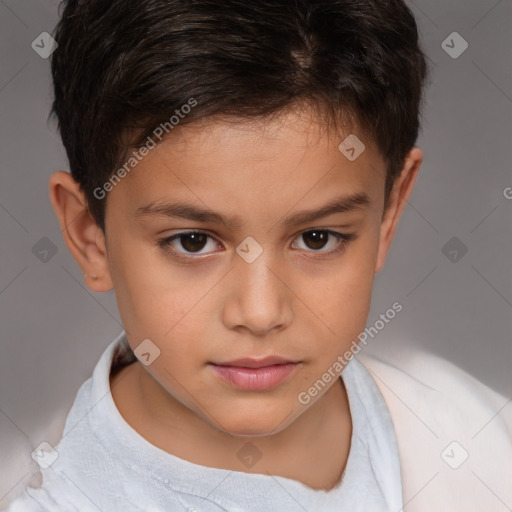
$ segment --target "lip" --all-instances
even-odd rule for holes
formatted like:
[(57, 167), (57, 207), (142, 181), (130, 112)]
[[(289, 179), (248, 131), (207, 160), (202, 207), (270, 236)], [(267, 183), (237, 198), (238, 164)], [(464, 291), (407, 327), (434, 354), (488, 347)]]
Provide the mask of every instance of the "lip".
[(252, 391), (264, 391), (272, 389), (281, 384), (301, 363), (284, 359), (279, 357), (272, 356), (261, 359), (244, 358), (235, 360), (220, 364), (214, 363), (210, 363), (211, 368), (219, 377), (238, 388), (243, 390)]
[(268, 356), (263, 358), (243, 358), (225, 362), (219, 363), (211, 363), (220, 366), (242, 367), (247, 368), (259, 368), (268, 367), (273, 365), (284, 364), (292, 364), (297, 362), (292, 360), (287, 359), (277, 356)]

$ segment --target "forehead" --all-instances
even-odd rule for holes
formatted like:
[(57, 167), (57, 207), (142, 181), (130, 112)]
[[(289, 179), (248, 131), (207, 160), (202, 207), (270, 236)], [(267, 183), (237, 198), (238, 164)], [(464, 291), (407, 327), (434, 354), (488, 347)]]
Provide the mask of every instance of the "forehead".
[(232, 205), (239, 211), (242, 204), (248, 205), (256, 201), (289, 208), (309, 195), (333, 198), (335, 192), (351, 195), (364, 193), (370, 197), (384, 188), (385, 164), (373, 143), (360, 133), (342, 133), (318, 121), (306, 112), (287, 112), (280, 115), (264, 119), (212, 118), (175, 128), (162, 142), (151, 149), (123, 181), (111, 193), (109, 201), (130, 203), (134, 214), (150, 203), (171, 199), (192, 201), (199, 205), (227, 209)]
[(337, 127), (328, 124), (311, 110), (303, 107), (296, 109), (290, 108), (265, 118), (245, 118), (233, 116), (214, 116), (180, 126), (169, 134), (160, 145), (163, 149), (171, 147), (176, 151), (195, 151), (199, 149), (220, 151), (224, 148), (228, 148), (231, 152), (236, 151), (236, 144), (244, 144), (244, 155), (250, 147), (257, 147), (257, 151), (261, 153), (262, 149), (271, 153), (273, 147), (285, 145), (297, 148), (324, 150), (328, 148), (332, 151), (350, 134), (357, 134), (359, 138), (365, 140), (365, 145), (374, 152), (373, 142), (356, 127), (349, 125), (349, 118)]

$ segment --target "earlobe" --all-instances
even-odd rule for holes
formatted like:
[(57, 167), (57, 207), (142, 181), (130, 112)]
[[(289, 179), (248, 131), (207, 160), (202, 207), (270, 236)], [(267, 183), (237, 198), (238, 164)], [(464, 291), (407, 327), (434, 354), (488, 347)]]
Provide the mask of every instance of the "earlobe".
[(57, 171), (50, 176), (49, 187), (50, 199), (54, 210), (58, 218), (62, 234), (69, 250), (83, 271), (85, 284), (93, 291), (102, 292), (112, 289), (113, 285), (110, 274), (104, 236), (99, 227), (95, 222), (87, 207), (87, 202), (79, 185), (70, 174), (64, 171)]
[(375, 269), (375, 273), (379, 272), (384, 265), (392, 241), (395, 235), (398, 224), (407, 202), (411, 194), (420, 169), (423, 157), (421, 149), (414, 147), (408, 154), (405, 160), (404, 166), (399, 177), (396, 180), (390, 194), (389, 203), (385, 213), (381, 224), (379, 246)]

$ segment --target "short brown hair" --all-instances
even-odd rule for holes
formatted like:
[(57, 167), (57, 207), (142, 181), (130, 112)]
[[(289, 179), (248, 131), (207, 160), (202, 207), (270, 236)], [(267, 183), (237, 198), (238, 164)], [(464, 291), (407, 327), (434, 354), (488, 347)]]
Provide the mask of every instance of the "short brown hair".
[(153, 0), (65, 0), (55, 35), (58, 45), (51, 58), (54, 98), (51, 114), (55, 114), (72, 175), (83, 190), (95, 221), (104, 230), (105, 202), (94, 194), (124, 162), (130, 148), (136, 148), (176, 111), (193, 98), (197, 105), (179, 120), (181, 125), (216, 115), (241, 117), (268, 117), (297, 102), (317, 107), (327, 121), (352, 120), (365, 135), (372, 138), (387, 164), (386, 199), (409, 151), (417, 140), (423, 86), (427, 73), (426, 59), (420, 48), (415, 18), (403, 0)]

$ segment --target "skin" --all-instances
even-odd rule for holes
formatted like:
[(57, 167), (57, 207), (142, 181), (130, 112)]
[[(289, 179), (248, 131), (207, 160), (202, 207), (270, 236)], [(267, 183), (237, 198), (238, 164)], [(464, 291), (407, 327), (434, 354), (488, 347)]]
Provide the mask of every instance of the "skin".
[[(245, 472), (278, 475), (297, 480), (315, 489), (331, 489), (339, 481), (349, 453), (352, 424), (346, 391), (342, 379), (334, 379), (305, 406), (297, 398), (319, 379), (365, 328), (375, 273), (381, 270), (405, 205), (411, 193), (422, 161), (422, 150), (413, 147), (391, 193), (389, 204), (384, 213), (385, 163), (372, 141), (359, 134), (367, 149), (352, 163), (337, 148), (344, 137), (318, 123), (307, 111), (290, 110), (271, 120), (231, 123), (216, 118), (177, 128), (107, 194), (105, 234), (97, 227), (87, 209), (85, 198), (69, 173), (60, 170), (50, 177), (50, 196), (68, 247), (83, 271), (86, 285), (96, 293), (114, 289), (122, 321), (133, 351), (147, 337), (160, 349), (160, 355), (147, 367), (138, 361), (111, 377), (112, 395), (121, 415), (132, 428), (157, 447), (196, 464)], [(220, 379), (208, 363), (275, 354), (299, 362), (292, 374), (276, 388), (266, 391), (243, 391)], [(153, 201), (171, 202), (182, 201), (220, 213), (224, 217), (239, 216), (239, 226), (160, 216), (135, 217), (136, 209)], [(365, 192), (371, 205), (292, 226), (284, 226), (283, 218), (301, 211), (321, 208), (337, 196)], [(322, 243), (304, 233), (314, 228), (356, 235), (340, 252), (332, 252), (341, 244), (331, 235)], [(177, 239), (167, 249), (159, 247), (156, 241), (195, 228), (211, 236), (202, 245), (187, 238)], [(250, 235), (264, 251), (252, 264), (241, 258), (235, 250)], [(236, 454), (250, 440), (263, 455), (254, 467), (247, 467)]]

